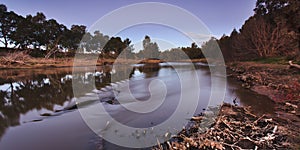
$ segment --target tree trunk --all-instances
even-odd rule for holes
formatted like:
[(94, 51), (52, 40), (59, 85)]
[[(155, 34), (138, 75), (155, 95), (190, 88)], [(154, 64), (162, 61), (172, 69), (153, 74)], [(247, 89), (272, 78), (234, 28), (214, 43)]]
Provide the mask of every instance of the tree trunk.
[(4, 42), (5, 48), (8, 48), (8, 44), (7, 39), (5, 36), (4, 38), (5, 44)]

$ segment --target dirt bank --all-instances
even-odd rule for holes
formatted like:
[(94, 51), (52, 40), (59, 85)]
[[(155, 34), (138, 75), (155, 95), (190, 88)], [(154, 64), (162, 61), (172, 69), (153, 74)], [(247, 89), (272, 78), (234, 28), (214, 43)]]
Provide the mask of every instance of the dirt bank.
[(276, 102), (296, 101), (300, 99), (300, 70), (296, 68), (290, 68), (288, 64), (284, 65), (285, 64), (265, 64), (253, 62), (238, 62), (234, 63), (228, 64), (228, 75), (242, 82), (242, 85), (246, 88), (248, 88), (260, 94), (266, 95)]
[[(73, 57), (61, 58), (51, 58), (47, 59), (43, 58), (23, 57), (19, 59), (15, 59), (9, 60), (4, 57), (5, 56), (0, 57), (0, 69), (34, 69), (39, 68), (43, 69), (48, 68), (54, 68), (71, 67), (90, 66), (94, 66), (94, 65), (98, 66), (106, 64), (113, 64), (115, 60), (113, 59), (99, 59), (96, 61), (94, 56), (90, 56), (86, 55), (87, 56), (82, 56), (76, 57), (76, 62), (74, 65), (74, 59)], [(124, 63), (129, 62), (126, 60), (118, 60), (118, 63)]]
[(288, 63), (276, 64), (267, 64), (256, 62), (236, 62), (228, 64), (228, 75), (233, 78), (239, 80), (244, 87), (254, 91), (260, 94), (265, 95), (271, 98), (275, 103), (275, 114), (271, 114), (279, 121), (282, 122), (285, 127), (294, 134), (295, 138), (299, 144), (300, 134), (300, 77), (300, 70), (296, 68), (291, 68)]

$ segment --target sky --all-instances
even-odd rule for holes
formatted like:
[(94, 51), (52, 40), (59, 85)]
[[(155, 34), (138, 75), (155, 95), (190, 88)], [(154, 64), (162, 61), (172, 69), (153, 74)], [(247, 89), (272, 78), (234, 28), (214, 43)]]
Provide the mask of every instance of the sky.
[[(253, 9), (254, 9), (256, 0), (151, 0), (153, 1), (145, 0), (109, 0), (104, 1), (100, 0), (43, 0), (0, 0), (1, 3), (6, 5), (9, 11), (13, 11), (23, 16), (30, 14), (34, 15), (38, 12), (43, 12), (48, 19), (54, 19), (68, 27), (74, 24), (84, 25), (90, 28), (98, 19), (121, 7), (132, 4), (144, 2), (158, 2), (170, 4), (177, 6), (186, 10), (200, 19), (206, 26), (213, 36), (219, 38), (224, 34), (229, 35), (234, 28), (239, 29), (248, 18), (254, 14)], [(122, 37), (122, 39), (127, 37), (132, 40), (133, 44), (141, 43), (141, 42), (145, 35), (149, 35), (154, 42), (158, 42), (160, 49), (165, 49), (173, 45), (173, 47), (185, 46), (189, 46), (192, 41), (184, 36), (184, 35), (173, 29), (158, 25), (153, 25), (145, 24), (138, 26), (134, 26), (124, 30), (117, 35)], [(175, 18), (177, 16), (169, 16)], [(112, 37), (116, 35), (108, 35)], [(139, 47), (135, 48), (139, 50)]]

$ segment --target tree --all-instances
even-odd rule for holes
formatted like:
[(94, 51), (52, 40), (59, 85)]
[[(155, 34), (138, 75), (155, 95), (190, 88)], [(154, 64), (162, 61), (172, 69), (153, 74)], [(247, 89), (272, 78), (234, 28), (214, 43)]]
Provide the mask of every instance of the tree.
[(123, 40), (124, 47), (125, 47), (122, 52), (122, 57), (125, 57), (125, 59), (134, 58), (133, 49), (134, 51), (133, 45), (131, 45), (131, 40), (129, 38), (125, 38), (127, 39)]
[(72, 25), (70, 30), (68, 29), (64, 29), (64, 31), (62, 33), (62, 42), (61, 40), (62, 45), (66, 48), (71, 52), (75, 52), (76, 51), (78, 47), (79, 52), (83, 52), (84, 51), (80, 49), (83, 47), (79, 47), (80, 42), (81, 40), (84, 36), (86, 32), (86, 26), (80, 25)]
[(99, 52), (102, 51), (102, 50), (107, 42), (109, 41), (109, 37), (106, 35), (102, 35), (104, 34), (99, 31), (95, 31), (93, 36), (91, 36), (91, 39), (87, 41), (87, 46), (90, 47), (86, 50), (89, 51), (95, 51)]
[(217, 59), (221, 57), (219, 51), (219, 46), (217, 42), (217, 39), (214, 37), (211, 38), (211, 39), (206, 42), (202, 45), (202, 51), (205, 52), (205, 56), (206, 58), (210, 58)]
[(126, 48), (126, 43), (125, 45), (120, 37), (111, 37), (109, 41), (106, 44), (103, 49), (104, 54), (108, 56), (111, 56), (115, 58), (117, 56)]
[(31, 21), (33, 26), (32, 35), (34, 40), (32, 44), (33, 44), (34, 48), (41, 47), (42, 45), (46, 45), (48, 39), (47, 38), (46, 34), (46, 30), (44, 26), (45, 26), (46, 22), (46, 17), (43, 13), (39, 12), (36, 15), (31, 18)]
[(77, 48), (82, 50), (82, 52), (86, 51), (84, 52), (88, 52), (92, 50), (94, 48), (90, 48), (92, 47), (91, 41), (93, 40), (93, 36), (89, 33), (91, 32), (88, 32), (82, 37), (79, 48)]
[(16, 32), (13, 33), (13, 37), (12, 38), (14, 42), (14, 44), (20, 48), (24, 49), (28, 48), (28, 46), (32, 44), (36, 41), (33, 33), (34, 31), (34, 27), (31, 20), (32, 20), (32, 16), (31, 15), (27, 15), (26, 18), (20, 17), (18, 23), (17, 22), (17, 27)]
[(142, 52), (143, 57), (146, 58), (158, 58), (160, 54), (159, 49), (159, 48), (156, 42), (153, 43), (153, 41), (152, 43), (150, 37), (146, 35), (144, 40), (143, 41), (143, 48), (144, 48)]
[(231, 32), (230, 36), (224, 35), (218, 40), (217, 41), (223, 55), (225, 61), (233, 61), (240, 57), (237, 56), (237, 52), (234, 46), (233, 47), (233, 43), (234, 43), (236, 39), (239, 34), (237, 30), (235, 29), (234, 28), (232, 32)]
[[(299, 50), (300, 44), (300, 1), (298, 0), (258, 0), (256, 3), (256, 7), (254, 10), (256, 15), (260, 16), (264, 16), (267, 22), (269, 21), (272, 24), (281, 25), (278, 27), (283, 28), (288, 33), (286, 38), (290, 38), (291, 34), (293, 34), (293, 38), (292, 39), (293, 43), (289, 42), (293, 45), (298, 45), (292, 50), (293, 54), (291, 55), (296, 55), (300, 56), (300, 48)], [(294, 37), (298, 38), (296, 39), (298, 40), (294, 40)]]
[(193, 42), (191, 45), (191, 47), (183, 47), (182, 49), (186, 54), (191, 59), (203, 58), (204, 56), (202, 52), (201, 48), (199, 48), (197, 44)]
[(148, 46), (151, 41), (150, 37), (147, 35), (146, 35), (143, 41), (143, 47), (144, 49)]
[(45, 38), (46, 44), (49, 46), (46, 46), (47, 48), (55, 45), (58, 45), (59, 42), (58, 42), (62, 35), (63, 30), (65, 30), (65, 26), (64, 25), (60, 25), (56, 20), (52, 19), (48, 20), (44, 23), (45, 32), (45, 35), (43, 35), (47, 38)]
[(5, 5), (0, 5), (0, 33), (1, 43), (4, 44), (4, 47), (7, 48), (9, 43), (13, 43), (12, 38), (13, 35), (16, 30), (17, 26), (17, 24), (19, 16), (12, 11), (8, 12), (7, 13), (7, 9)]
[(234, 44), (236, 48), (244, 53), (246, 52), (242, 50), (247, 50), (249, 54), (254, 54), (259, 57), (267, 57), (281, 55), (283, 54), (286, 55), (290, 52), (294, 51), (297, 45), (295, 45), (296, 35), (294, 32), (289, 32), (285, 26), (281, 24), (274, 25), (272, 24), (262, 17), (253, 17), (247, 20), (240, 31), (240, 35), (237, 38)]
[(67, 28), (63, 25), (56, 22), (57, 21), (53, 19), (49, 19), (51, 20), (47, 20), (44, 24), (45, 34), (45, 44), (47, 52), (47, 53), (45, 56), (46, 59), (50, 58), (53, 55), (55, 55), (55, 53), (59, 52), (62, 48), (63, 33), (66, 29)]
[(230, 58), (238, 60), (242, 60), (253, 59), (259, 57), (287, 56), (297, 57), (297, 55), (300, 60), (300, 49), (299, 51), (300, 43), (300, 1), (294, 0), (257, 0), (255, 10), (254, 8), (255, 14), (249, 18), (238, 32), (234, 30), (229, 37), (223, 36), (218, 42), (224, 55), (226, 59)]

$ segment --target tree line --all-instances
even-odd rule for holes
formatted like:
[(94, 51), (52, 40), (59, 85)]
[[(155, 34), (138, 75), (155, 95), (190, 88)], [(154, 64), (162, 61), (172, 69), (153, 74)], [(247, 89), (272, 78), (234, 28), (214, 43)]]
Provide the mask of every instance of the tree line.
[[(34, 15), (21, 16), (12, 11), (8, 11), (6, 6), (4, 4), (0, 4), (0, 41), (6, 49), (10, 48), (24, 50), (30, 49), (33, 56), (37, 57), (39, 56), (48, 58), (52, 55), (60, 51), (68, 52), (74, 54), (76, 51), (80, 53), (100, 53), (101, 56), (107, 58), (115, 58), (123, 52), (122, 56), (129, 58), (159, 58), (162, 56), (166, 56), (170, 57), (169, 51), (164, 52), (161, 54), (158, 44), (151, 41), (150, 37), (146, 35), (143, 41), (143, 50), (136, 53), (133, 52), (134, 49), (130, 39), (127, 38), (123, 40), (119, 37), (110, 37), (98, 31), (92, 32), (94, 33), (86, 32), (86, 26), (82, 25), (72, 25), (69, 30), (65, 25), (59, 23), (53, 19), (47, 19), (43, 13), (39, 12)], [(183, 50), (187, 52), (191, 49), (196, 48), (195, 45), (190, 48), (186, 48)], [(190, 55), (196, 55), (192, 52), (189, 52)], [(174, 52), (176, 50), (170, 50)], [(190, 56), (194, 58), (196, 56)]]
[(224, 35), (217, 41), (223, 53), (225, 60), (229, 61), (236, 60), (249, 60), (257, 58), (277, 57), (282, 56), (290, 57), (290, 59), (300, 59), (300, 52), (299, 48), (300, 42), (300, 1), (294, 0), (257, 0), (255, 9), (254, 10), (255, 14), (245, 21), (244, 25), (237, 31), (235, 28), (229, 36)]
[(52, 19), (47, 20), (44, 14), (40, 12), (33, 16), (28, 14), (26, 17), (19, 15), (12, 11), (7, 11), (7, 7), (1, 3), (0, 8), (0, 19), (1, 17), (0, 26), (0, 30), (1, 30), (0, 34), (1, 42), (4, 46), (6, 48), (10, 47), (24, 49), (29, 48), (31, 45), (33, 49), (38, 49), (44, 46), (46, 50), (59, 45), (68, 48), (72, 49), (76, 49), (77, 47), (76, 43), (80, 41), (82, 36), (85, 34), (86, 27), (82, 25), (72, 25), (71, 29), (69, 29), (65, 26), (63, 24), (59, 24), (56, 20)]
[[(133, 46), (128, 38), (123, 40), (119, 37), (110, 37), (97, 30), (93, 33), (86, 32), (86, 26), (80, 25), (72, 25), (70, 29), (53, 19), (47, 19), (43, 13), (39, 12), (35, 16), (29, 15), (24, 17), (12, 11), (7, 11), (6, 5), (0, 4), (0, 40), (6, 49), (10, 46), (21, 49), (44, 49), (48, 52), (43, 56), (48, 57), (60, 50), (67, 50), (74, 53), (77, 50), (83, 53), (99, 53), (104, 57), (108, 57), (115, 58), (123, 52), (123, 56), (127, 58), (135, 58), (133, 57), (143, 58), (147, 57), (149, 58), (174, 59), (183, 59), (182, 50), (190, 59), (204, 58), (202, 50), (214, 50), (219, 49), (215, 46), (219, 46), (226, 61), (247, 60), (270, 57), (285, 56), (296, 59), (300, 59), (300, 52), (299, 48), (300, 42), (300, 1), (290, 0), (257, 0), (255, 9), (254, 10), (255, 14), (248, 19), (239, 30), (234, 29), (230, 35), (224, 35), (219, 39), (213, 38), (206, 42), (200, 47), (193, 43), (188, 47), (175, 48), (161, 52), (157, 43), (151, 41), (150, 37), (146, 35), (143, 41), (143, 50), (136, 53), (133, 52)], [(217, 41), (218, 45), (215, 44)]]
[[(134, 49), (130, 39), (127, 38), (123, 40), (119, 37), (110, 37), (98, 31), (92, 32), (94, 33), (86, 32), (86, 26), (82, 25), (72, 25), (69, 30), (65, 25), (59, 23), (53, 19), (47, 19), (43, 13), (39, 12), (34, 15), (21, 16), (12, 11), (8, 11), (6, 6), (4, 4), (0, 4), (0, 41), (5, 48), (21, 49), (22, 50), (30, 49), (34, 57), (40, 56), (48, 58), (52, 55), (60, 51), (75, 53), (75, 51), (82, 53), (100, 53), (101, 56), (107, 58), (115, 58), (123, 52), (122, 56), (129, 58), (161, 58), (165, 59), (170, 58), (176, 58), (176, 49), (168, 50), (160, 53), (158, 44), (156, 42), (152, 42), (150, 37), (146, 35), (143, 41), (143, 50), (136, 53), (133, 52)], [(198, 57), (197, 53), (201, 52), (200, 47), (199, 49), (194, 42), (191, 47), (181, 48), (192, 58), (196, 58)]]
[(28, 15), (24, 17), (19, 15), (12, 11), (8, 11), (6, 6), (4, 4), (0, 4), (0, 41), (4, 48), (22, 49), (23, 50), (27, 49), (38, 50), (45, 50), (45, 57), (50, 57), (50, 55), (55, 53), (59, 51), (67, 51), (73, 53), (77, 50), (80, 52), (86, 52), (84, 53), (94, 52), (94, 53), (102, 51), (107, 54), (111, 53), (115, 55), (120, 53), (124, 49), (130, 46), (131, 41), (127, 38), (128, 39), (123, 40), (119, 37), (111, 37), (111, 38), (107, 35), (103, 35), (100, 31), (96, 31), (93, 33), (86, 32), (86, 26), (82, 25), (72, 25), (69, 30), (65, 25), (59, 23), (54, 19), (47, 19), (43, 13), (39, 12), (34, 15)]

